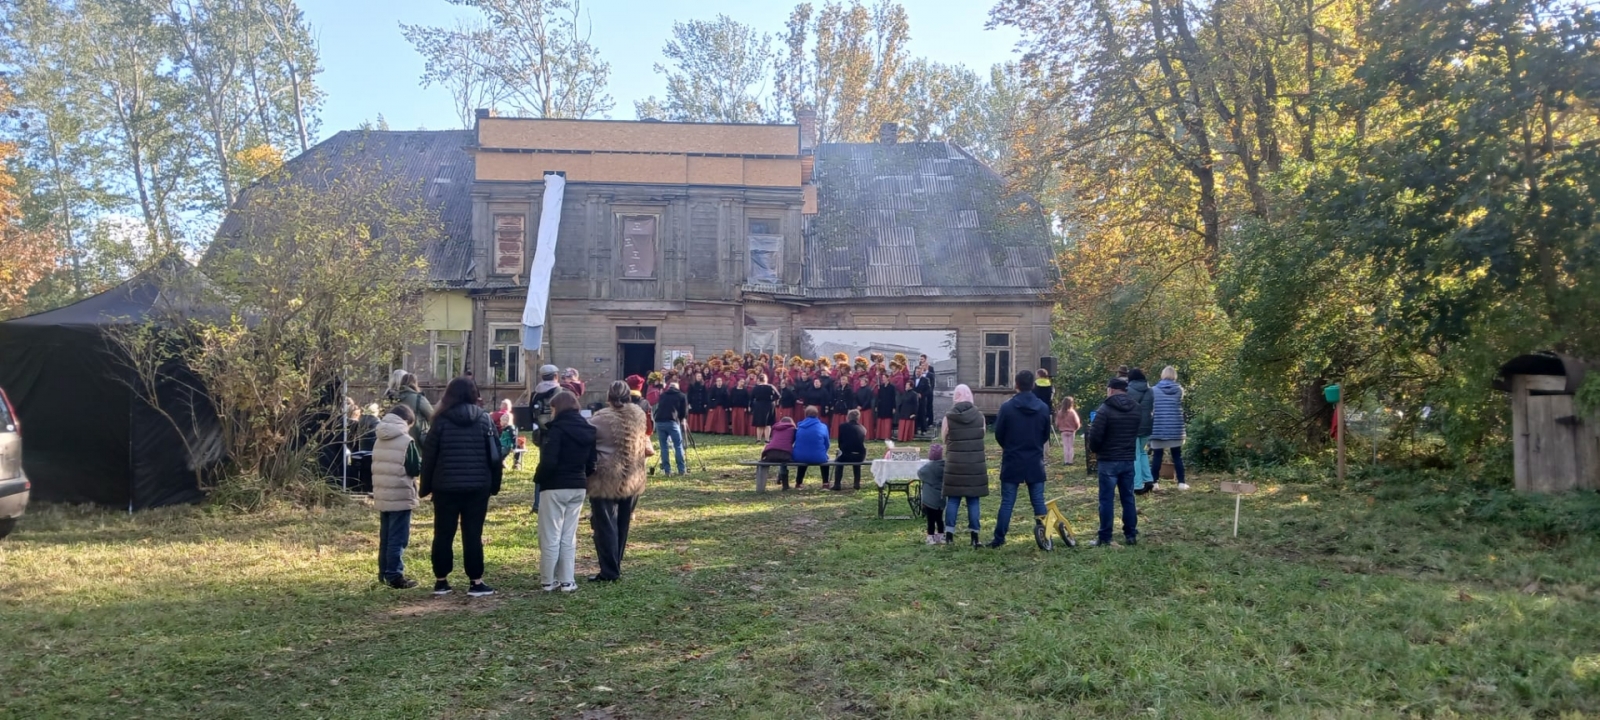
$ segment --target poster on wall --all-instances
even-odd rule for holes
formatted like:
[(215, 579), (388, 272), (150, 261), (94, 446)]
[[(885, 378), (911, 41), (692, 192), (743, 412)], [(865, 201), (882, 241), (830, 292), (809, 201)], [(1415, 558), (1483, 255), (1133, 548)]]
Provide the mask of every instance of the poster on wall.
[(917, 365), (919, 355), (927, 355), (935, 374), (935, 414), (941, 416), (952, 403), (950, 399), (957, 381), (956, 343), (958, 334), (956, 330), (861, 330), (805, 329), (800, 331), (800, 354), (806, 358), (830, 356), (837, 352), (844, 352), (853, 360), (856, 356), (869, 357), (873, 353), (880, 353), (890, 360), (897, 353), (904, 354), (913, 368)]
[(679, 358), (683, 358), (684, 362), (692, 362), (694, 358), (693, 346), (671, 346), (663, 348), (662, 361), (662, 370), (669, 370), (673, 368), (675, 361)]

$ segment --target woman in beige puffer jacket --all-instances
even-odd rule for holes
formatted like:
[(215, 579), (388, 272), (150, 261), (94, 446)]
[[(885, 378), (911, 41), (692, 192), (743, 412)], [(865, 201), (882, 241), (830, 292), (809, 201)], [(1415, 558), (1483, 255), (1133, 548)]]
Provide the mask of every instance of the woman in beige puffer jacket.
[(373, 503), (380, 516), (379, 581), (396, 589), (414, 588), (418, 582), (405, 576), (402, 555), (409, 542), (412, 512), (419, 502), (416, 478), (421, 472), (420, 454), (410, 433), (412, 411), (408, 406), (398, 405), (381, 419), (377, 427), (372, 459)]

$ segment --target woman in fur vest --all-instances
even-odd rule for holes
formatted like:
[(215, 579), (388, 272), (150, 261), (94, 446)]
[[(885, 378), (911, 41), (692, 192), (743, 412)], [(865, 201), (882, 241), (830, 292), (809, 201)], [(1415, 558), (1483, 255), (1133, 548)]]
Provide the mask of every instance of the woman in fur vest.
[(588, 578), (591, 582), (612, 582), (620, 579), (620, 567), (625, 551), (633, 513), (646, 482), (647, 458), (654, 454), (646, 428), (646, 416), (632, 400), (630, 388), (621, 380), (610, 385), (607, 396), (607, 407), (594, 414), (590, 421), (595, 426), (597, 458), (594, 472), (587, 479), (587, 493), (591, 508), (591, 524), (600, 572)]

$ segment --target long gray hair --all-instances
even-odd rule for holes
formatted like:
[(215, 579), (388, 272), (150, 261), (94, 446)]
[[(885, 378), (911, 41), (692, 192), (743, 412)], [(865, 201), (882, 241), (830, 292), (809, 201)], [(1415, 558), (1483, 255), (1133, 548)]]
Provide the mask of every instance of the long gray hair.
[(617, 380), (610, 385), (607, 394), (607, 401), (610, 406), (615, 409), (619, 409), (632, 401), (632, 392), (626, 382), (621, 380)]

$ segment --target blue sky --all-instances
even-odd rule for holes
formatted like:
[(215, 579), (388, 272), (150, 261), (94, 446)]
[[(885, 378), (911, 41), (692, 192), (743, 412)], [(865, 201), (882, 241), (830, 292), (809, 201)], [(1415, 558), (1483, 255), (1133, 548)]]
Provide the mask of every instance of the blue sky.
[[(467, 17), (474, 13), (441, 0), (301, 0), (300, 5), (318, 40), (324, 69), (317, 81), (328, 95), (322, 113), (322, 138), (383, 114), (392, 129), (452, 128), (458, 122), (444, 90), (420, 87), (422, 60), (400, 34), (399, 23), (450, 25), (455, 17)], [(592, 38), (611, 67), (610, 92), (616, 103), (612, 117), (631, 120), (634, 100), (662, 94), (664, 83), (653, 70), (674, 21), (711, 18), (720, 13), (765, 31), (778, 33), (795, 2), (758, 0), (586, 0), (583, 8), (592, 21)], [(1013, 58), (1017, 34), (1010, 29), (984, 30), (991, 4), (984, 0), (900, 0), (911, 16), (911, 55), (982, 69)]]

